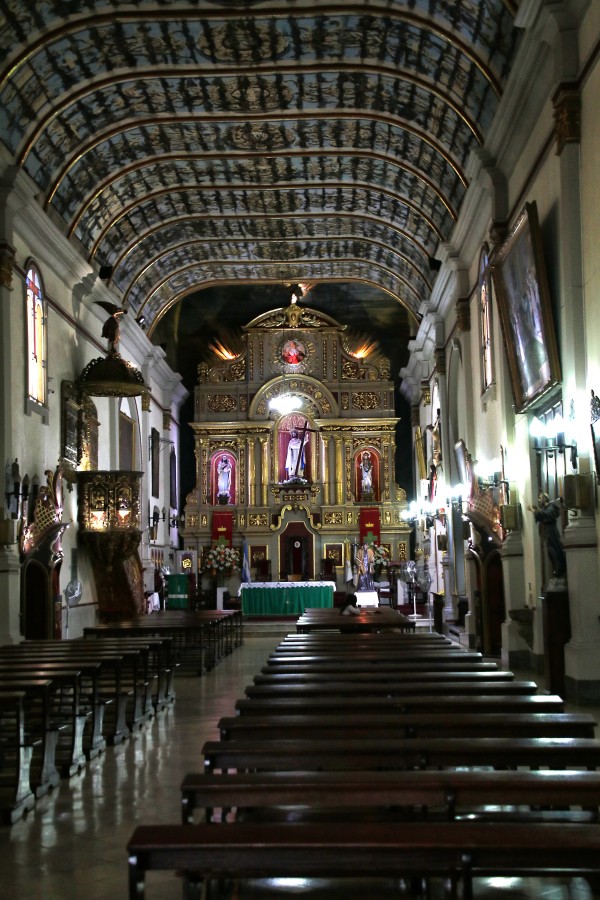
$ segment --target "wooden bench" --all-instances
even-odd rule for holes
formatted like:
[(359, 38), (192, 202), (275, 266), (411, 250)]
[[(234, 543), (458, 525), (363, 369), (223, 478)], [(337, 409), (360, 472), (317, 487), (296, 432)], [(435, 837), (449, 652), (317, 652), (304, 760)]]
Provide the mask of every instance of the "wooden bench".
[(470, 900), (473, 895), (472, 878), (478, 876), (512, 876), (534, 872), (539, 876), (575, 874), (596, 876), (600, 870), (600, 825), (582, 824), (572, 827), (551, 823), (411, 822), (397, 824), (393, 829), (387, 824), (309, 823), (234, 823), (220, 828), (212, 824), (139, 826), (128, 842), (129, 900), (144, 900), (146, 873), (151, 870), (169, 870), (182, 872), (188, 884), (186, 897), (199, 897), (203, 881), (210, 879), (252, 877), (323, 877), (350, 876), (357, 878), (388, 876), (399, 877), (439, 877), (462, 881), (463, 897)]
[[(0, 660), (11, 665), (28, 663), (33, 666), (39, 663), (56, 664), (78, 671), (86, 669), (86, 679), (83, 690), (83, 694), (94, 714), (93, 738), (90, 742), (93, 754), (100, 749), (99, 726), (109, 744), (116, 745), (129, 735), (128, 719), (134, 724), (143, 720), (142, 709), (145, 699), (146, 684), (138, 678), (139, 653), (132, 651), (95, 650), (91, 647), (85, 650), (70, 646), (71, 642), (40, 642), (42, 646), (36, 646), (34, 641), (24, 644), (0, 648)], [(100, 670), (96, 678), (93, 674), (99, 664)]]
[[(536, 682), (523, 680), (497, 681), (489, 679), (487, 673), (471, 673), (471, 679), (450, 681), (443, 678), (434, 682), (404, 680), (361, 682), (356, 680), (346, 681), (330, 681), (311, 683), (273, 683), (250, 685), (246, 687), (245, 693), (248, 698), (316, 698), (330, 696), (337, 698), (369, 696), (396, 697), (413, 697), (434, 692), (438, 695), (464, 695), (523, 694), (534, 695), (537, 691)], [(464, 673), (465, 677), (470, 673)]]
[(30, 776), (33, 745), (25, 740), (25, 726), (24, 705), (25, 691), (5, 691), (0, 686), (0, 816), (4, 824), (12, 824), (24, 816), (35, 805), (35, 797), (31, 789)]
[(331, 610), (328, 615), (323, 613), (315, 614), (304, 613), (296, 622), (296, 630), (299, 634), (325, 630), (330, 631), (348, 632), (354, 634), (364, 632), (388, 630), (392, 629), (401, 632), (414, 632), (416, 627), (414, 621), (408, 619), (395, 610), (378, 608), (362, 610), (359, 614), (348, 616), (341, 615), (338, 611)]
[(581, 713), (517, 713), (509, 715), (485, 712), (476, 713), (462, 712), (415, 714), (406, 713), (402, 715), (366, 712), (353, 714), (350, 718), (345, 715), (290, 715), (236, 716), (220, 718), (218, 725), (221, 740), (245, 739), (252, 740), (276, 738), (293, 739), (313, 736), (334, 737), (352, 736), (367, 737), (379, 734), (401, 737), (429, 736), (434, 737), (450, 736), (563, 737), (595, 738), (596, 722), (592, 715)]
[(265, 672), (254, 676), (253, 685), (317, 685), (349, 682), (353, 685), (384, 684), (403, 684), (408, 682), (413, 686), (417, 680), (420, 684), (443, 681), (454, 682), (490, 683), (509, 682), (514, 681), (514, 674), (507, 670), (491, 670), (486, 668), (482, 671), (476, 670), (446, 670), (440, 671), (433, 668), (417, 673), (406, 671), (393, 671), (377, 669), (366, 671), (350, 671), (346, 673), (314, 673), (310, 671), (301, 673), (294, 671)]
[(451, 662), (459, 660), (463, 666), (469, 662), (478, 663), (483, 661), (482, 655), (477, 652), (464, 652), (448, 650), (432, 651), (404, 651), (400, 652), (386, 651), (361, 652), (346, 650), (338, 652), (331, 651), (312, 653), (300, 652), (284, 653), (271, 653), (268, 658), (268, 664), (281, 666), (338, 664), (340, 662), (358, 660), (364, 664), (368, 663), (374, 666), (388, 664), (392, 662), (406, 662), (410, 661), (425, 663)]
[(455, 819), (460, 816), (497, 821), (507, 817), (513, 821), (542, 819), (547, 811), (566, 821), (597, 820), (600, 803), (600, 772), (579, 772), (574, 779), (572, 771), (384, 771), (334, 772), (188, 773), (181, 783), (181, 815), (183, 824), (193, 824), (198, 810), (202, 811), (201, 821), (227, 822), (227, 814), (235, 820), (249, 816), (280, 818), (291, 808), (294, 817), (304, 814), (338, 816), (346, 822), (349, 810), (377, 810), (391, 820), (409, 817)]
[(422, 769), (434, 766), (445, 768), (460, 766), (480, 767), (487, 766), (498, 769), (541, 767), (595, 769), (600, 765), (600, 741), (584, 738), (425, 737), (393, 738), (376, 736), (369, 738), (328, 738), (215, 741), (207, 741), (202, 748), (205, 771), (227, 770), (248, 771), (326, 771), (386, 768), (391, 769)]
[(24, 710), (25, 745), (33, 747), (29, 776), (31, 788), (36, 798), (41, 797), (60, 783), (60, 774), (56, 766), (56, 749), (58, 737), (58, 729), (51, 721), (52, 696), (57, 688), (50, 677), (36, 676), (14, 674), (0, 677), (0, 691), (4, 693), (22, 692), (24, 696), (23, 702)]
[[(63, 776), (70, 777), (82, 769), (86, 763), (83, 745), (83, 736), (86, 725), (92, 714), (90, 709), (81, 703), (82, 681), (82, 670), (80, 665), (68, 665), (63, 661), (49, 662), (44, 659), (34, 662), (17, 658), (8, 664), (0, 654), (0, 686), (5, 678), (23, 677), (32, 679), (45, 678), (52, 680), (52, 690), (47, 694), (48, 706), (43, 702), (35, 709), (35, 698), (29, 699), (27, 691), (25, 701), (27, 731), (35, 738), (54, 744), (54, 764)], [(99, 667), (97, 663), (92, 667), (97, 675)]]
[(399, 697), (379, 696), (328, 696), (278, 699), (270, 698), (241, 698), (236, 701), (235, 708), (240, 715), (287, 715), (297, 713), (327, 715), (338, 714), (353, 715), (360, 712), (393, 712), (397, 714), (412, 712), (463, 712), (467, 709), (473, 712), (481, 711), (513, 714), (517, 712), (564, 712), (564, 701), (557, 695), (529, 695), (511, 694), (479, 696), (426, 694)]
[(337, 675), (350, 676), (354, 673), (368, 672), (387, 673), (413, 673), (416, 681), (424, 673), (433, 671), (440, 672), (464, 671), (491, 672), (500, 671), (496, 663), (467, 660), (465, 664), (460, 656), (439, 662), (426, 662), (420, 663), (411, 661), (385, 662), (375, 666), (369, 662), (363, 662), (359, 653), (354, 660), (346, 660), (321, 664), (278, 665), (272, 662), (262, 667), (260, 674), (267, 675), (323, 675), (328, 678)]

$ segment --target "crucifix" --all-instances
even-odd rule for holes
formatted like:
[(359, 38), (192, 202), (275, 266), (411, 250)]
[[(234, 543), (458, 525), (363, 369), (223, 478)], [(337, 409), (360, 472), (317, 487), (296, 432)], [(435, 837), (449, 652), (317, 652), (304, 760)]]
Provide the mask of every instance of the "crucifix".
[(308, 439), (308, 432), (313, 432), (316, 430), (308, 428), (308, 420), (305, 419), (304, 425), (298, 438), (298, 452), (295, 460), (294, 471), (290, 476), (292, 478), (299, 478), (298, 474), (300, 466), (304, 458), (304, 451), (305, 445)]

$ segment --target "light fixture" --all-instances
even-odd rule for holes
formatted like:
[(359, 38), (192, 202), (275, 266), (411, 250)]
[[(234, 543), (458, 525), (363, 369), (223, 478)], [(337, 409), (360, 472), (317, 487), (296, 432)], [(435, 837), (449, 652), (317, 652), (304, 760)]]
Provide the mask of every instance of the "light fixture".
[(567, 450), (570, 450), (570, 460), (572, 468), (576, 470), (578, 466), (578, 455), (576, 442), (566, 443), (564, 422), (561, 415), (556, 415), (544, 424), (538, 417), (534, 417), (531, 423), (529, 431), (533, 441), (533, 446), (538, 456), (544, 454), (548, 457), (552, 457), (555, 453), (565, 456)]

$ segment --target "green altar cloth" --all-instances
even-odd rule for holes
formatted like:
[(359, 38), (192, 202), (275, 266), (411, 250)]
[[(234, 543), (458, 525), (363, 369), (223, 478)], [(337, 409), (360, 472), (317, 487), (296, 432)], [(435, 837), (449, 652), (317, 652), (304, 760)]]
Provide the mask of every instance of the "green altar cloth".
[(241, 587), (242, 611), (244, 615), (253, 616), (272, 616), (301, 615), (307, 607), (329, 608), (333, 606), (334, 583), (330, 582), (324, 582), (278, 583), (275, 582), (245, 585)]

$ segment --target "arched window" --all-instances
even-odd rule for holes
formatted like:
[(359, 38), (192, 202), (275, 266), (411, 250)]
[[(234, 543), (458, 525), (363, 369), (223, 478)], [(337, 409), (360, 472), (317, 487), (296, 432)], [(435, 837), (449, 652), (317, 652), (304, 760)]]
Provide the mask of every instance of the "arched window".
[(27, 348), (28, 386), (28, 398), (35, 403), (45, 407), (47, 400), (46, 319), (44, 300), (39, 273), (33, 266), (27, 270), (26, 283)]
[(479, 266), (479, 311), (482, 394), (490, 388), (493, 383), (492, 337), (491, 326), (491, 282), (489, 270), (489, 263), (488, 248), (485, 244), (481, 252)]

